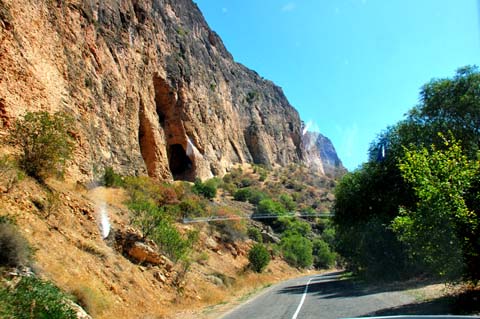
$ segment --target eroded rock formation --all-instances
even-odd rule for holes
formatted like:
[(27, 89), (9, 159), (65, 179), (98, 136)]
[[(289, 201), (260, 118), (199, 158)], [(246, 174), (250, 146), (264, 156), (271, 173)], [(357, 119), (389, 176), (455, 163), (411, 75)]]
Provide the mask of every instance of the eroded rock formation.
[(270, 166), (302, 161), (304, 155), (299, 114), (289, 103), (279, 87), (233, 60), (216, 33), (209, 28), (197, 6), (190, 0), (156, 0), (152, 1), (120, 0), (93, 1), (89, 0), (0, 0), (0, 133), (4, 134), (11, 120), (30, 110), (67, 111), (77, 119), (76, 133), (77, 145), (74, 162), (69, 173), (78, 180), (86, 180), (108, 165), (123, 174), (148, 174), (156, 178), (191, 180), (224, 173), (235, 163), (253, 162)]
[(330, 177), (338, 178), (347, 172), (336, 152), (332, 142), (325, 136), (317, 132), (313, 132), (307, 131), (303, 136), (303, 142), (305, 154), (304, 156), (306, 165)]

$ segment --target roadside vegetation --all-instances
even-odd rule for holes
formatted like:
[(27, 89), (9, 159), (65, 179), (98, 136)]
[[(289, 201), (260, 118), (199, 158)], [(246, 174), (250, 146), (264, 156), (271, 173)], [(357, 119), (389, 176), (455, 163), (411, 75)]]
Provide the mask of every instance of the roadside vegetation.
[(349, 269), (368, 277), (383, 278), (401, 278), (422, 275), (437, 277), (449, 282), (462, 280), (476, 284), (480, 278), (480, 213), (479, 209), (480, 187), (479, 155), (480, 125), (480, 74), (477, 67), (463, 67), (451, 78), (433, 80), (421, 87), (419, 104), (410, 110), (405, 119), (381, 133), (371, 145), (369, 153), (369, 161), (356, 170), (343, 177), (336, 189), (335, 216), (336, 241), (335, 246)]

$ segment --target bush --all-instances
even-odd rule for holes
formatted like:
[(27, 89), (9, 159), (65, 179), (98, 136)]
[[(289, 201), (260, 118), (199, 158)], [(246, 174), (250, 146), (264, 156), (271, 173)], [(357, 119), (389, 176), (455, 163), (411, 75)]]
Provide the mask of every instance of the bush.
[(192, 190), (195, 193), (203, 196), (208, 199), (212, 199), (216, 196), (218, 184), (218, 180), (214, 179), (207, 180), (204, 184), (200, 179), (196, 179), (193, 187)]
[(244, 202), (248, 201), (248, 200), (250, 197), (251, 193), (251, 189), (249, 188), (243, 188), (238, 190), (233, 194), (234, 200)]
[(297, 234), (292, 235), (283, 237), (280, 244), (284, 258), (289, 264), (296, 267), (300, 267), (304, 268), (308, 267), (312, 264), (313, 260), (312, 249), (312, 243), (307, 239)]
[(155, 242), (165, 254), (175, 262), (186, 257), (192, 248), (195, 243), (198, 239), (198, 231), (191, 231), (187, 232), (186, 237), (182, 236), (172, 223), (165, 219), (162, 219), (155, 229), (152, 237)]
[(255, 214), (262, 215), (281, 216), (286, 215), (287, 212), (282, 204), (277, 202), (270, 199), (265, 199), (260, 201), (257, 207)]
[(268, 251), (264, 245), (260, 243), (256, 243), (250, 250), (248, 254), (248, 258), (251, 266), (253, 270), (259, 273), (263, 271), (267, 266), (270, 261), (270, 255)]
[(296, 205), (291, 196), (287, 194), (281, 194), (279, 198), (281, 202), (288, 211), (291, 212), (295, 210), (296, 209)]
[(185, 198), (179, 203), (179, 207), (181, 214), (183, 218), (188, 218), (205, 216), (206, 214), (206, 208), (205, 199), (202, 199), (198, 196), (193, 194)]
[(39, 180), (42, 180), (52, 174), (63, 174), (64, 164), (71, 158), (74, 145), (72, 137), (68, 133), (72, 126), (73, 120), (72, 118), (63, 113), (56, 113), (52, 115), (46, 112), (27, 112), (22, 119), (20, 119), (15, 122), (8, 138), (9, 143), (20, 147), (21, 151), (19, 162), (20, 167), (29, 175)]
[(52, 284), (33, 277), (23, 277), (13, 289), (0, 288), (0, 317), (5, 318), (30, 319), (33, 318), (66, 319), (77, 319), (75, 311), (66, 303), (67, 296)]
[(118, 174), (114, 171), (112, 167), (106, 167), (105, 170), (104, 174), (102, 178), (102, 184), (107, 187), (122, 187), (124, 184), (122, 176)]
[(247, 230), (247, 234), (249, 237), (251, 239), (260, 243), (264, 241), (263, 240), (261, 233), (259, 229), (254, 227), (249, 227)]
[(28, 264), (31, 256), (31, 251), (27, 241), (24, 238), (18, 231), (16, 227), (11, 223), (7, 217), (1, 216), (5, 218), (0, 218), (0, 266), (7, 266), (14, 267)]
[(329, 245), (324, 241), (320, 239), (315, 239), (312, 244), (313, 248), (313, 263), (316, 268), (328, 268), (334, 265), (336, 257), (335, 253), (331, 252)]
[(0, 157), (0, 185), (3, 185), (6, 189), (7, 192), (12, 189), (13, 186), (24, 177), (17, 167), (16, 163), (6, 155)]
[(279, 232), (283, 232), (285, 236), (296, 234), (300, 235), (305, 237), (305, 236), (309, 235), (312, 231), (310, 224), (306, 222), (296, 219), (292, 217), (281, 217), (276, 221), (275, 225)]

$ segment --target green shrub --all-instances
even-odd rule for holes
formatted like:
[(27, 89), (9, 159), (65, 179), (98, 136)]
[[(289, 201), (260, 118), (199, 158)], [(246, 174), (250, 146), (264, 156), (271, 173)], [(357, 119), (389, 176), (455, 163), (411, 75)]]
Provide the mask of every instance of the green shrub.
[(22, 265), (28, 265), (31, 255), (31, 250), (28, 243), (25, 239), (7, 217), (0, 216), (0, 266), (7, 266), (14, 267)]
[(257, 207), (255, 214), (262, 215), (281, 216), (286, 215), (287, 212), (282, 204), (271, 199), (265, 199), (260, 201)]
[(275, 225), (278, 231), (284, 233), (283, 236), (288, 236), (293, 234), (297, 234), (305, 237), (305, 236), (309, 235), (312, 231), (310, 224), (292, 217), (281, 217), (276, 221)]
[(128, 207), (132, 212), (131, 218), (130, 220), (131, 224), (139, 228), (142, 234), (143, 238), (150, 237), (161, 221), (166, 218), (165, 209), (157, 206), (150, 201), (133, 201), (128, 203)]
[(202, 200), (199, 196), (195, 195), (191, 195), (183, 199), (178, 205), (182, 216), (184, 218), (188, 218), (205, 216), (207, 211), (206, 212), (206, 208), (205, 199)]
[(248, 254), (248, 258), (251, 266), (253, 270), (259, 273), (263, 271), (267, 266), (270, 261), (270, 255), (267, 249), (263, 244), (259, 243), (256, 243), (250, 250)]
[(252, 188), (250, 192), (250, 194), (248, 200), (251, 204), (258, 205), (262, 200), (267, 199), (268, 196), (265, 193), (258, 189), (254, 188)]
[(328, 268), (334, 265), (336, 257), (335, 253), (331, 251), (329, 245), (324, 241), (320, 239), (316, 239), (312, 241), (313, 257), (313, 263), (316, 268)]
[(212, 199), (216, 196), (218, 184), (218, 182), (216, 179), (212, 179), (205, 181), (207, 182), (203, 182), (199, 179), (196, 179), (193, 187), (192, 190), (195, 193), (203, 196), (208, 199)]
[(0, 317), (5, 318), (28, 319), (36, 318), (61, 319), (77, 319), (75, 311), (66, 303), (67, 296), (52, 284), (33, 277), (23, 277), (14, 288), (0, 288)]
[(241, 188), (236, 191), (233, 196), (235, 201), (247, 202), (250, 197), (251, 193), (251, 189), (249, 188)]
[(253, 180), (249, 178), (245, 177), (246, 178), (242, 178), (238, 186), (242, 188), (251, 186), (253, 184)]
[(106, 167), (105, 170), (104, 174), (102, 178), (102, 184), (107, 187), (120, 187), (124, 185), (123, 179), (121, 175), (117, 174), (113, 169), (112, 167)]
[(296, 205), (291, 196), (287, 194), (281, 194), (279, 198), (281, 203), (283, 204), (286, 209), (290, 212), (294, 211), (296, 209)]
[(312, 248), (312, 242), (298, 234), (294, 234), (292, 235), (283, 237), (280, 244), (284, 258), (290, 265), (297, 267), (305, 268), (311, 266), (313, 261)]
[(19, 165), (27, 174), (41, 181), (52, 174), (63, 174), (64, 164), (71, 158), (74, 145), (72, 137), (69, 135), (73, 122), (72, 118), (63, 113), (56, 113), (52, 115), (46, 112), (27, 112), (22, 119), (20, 119), (15, 122), (8, 138), (9, 143), (20, 147), (21, 153), (19, 157)]
[(175, 262), (182, 259), (186, 257), (191, 250), (193, 246), (198, 239), (198, 231), (191, 231), (187, 232), (186, 237), (182, 236), (172, 223), (165, 219), (162, 219), (159, 223), (155, 229), (152, 237), (155, 242), (165, 254)]
[(24, 177), (22, 173), (17, 167), (17, 163), (8, 156), (6, 155), (0, 157), (0, 185), (3, 185), (6, 189), (7, 192), (12, 189), (13, 186)]
[(249, 237), (251, 239), (260, 243), (263, 242), (262, 234), (261, 233), (259, 229), (255, 227), (248, 227), (247, 230), (247, 234)]

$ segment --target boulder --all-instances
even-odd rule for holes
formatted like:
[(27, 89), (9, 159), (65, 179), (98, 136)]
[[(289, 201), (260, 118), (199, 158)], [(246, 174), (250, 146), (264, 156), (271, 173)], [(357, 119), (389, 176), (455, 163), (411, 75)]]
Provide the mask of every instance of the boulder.
[(135, 242), (129, 249), (127, 253), (132, 258), (137, 261), (141, 263), (149, 263), (153, 265), (160, 265), (164, 264), (164, 260), (161, 255), (152, 248), (144, 243), (140, 242)]

